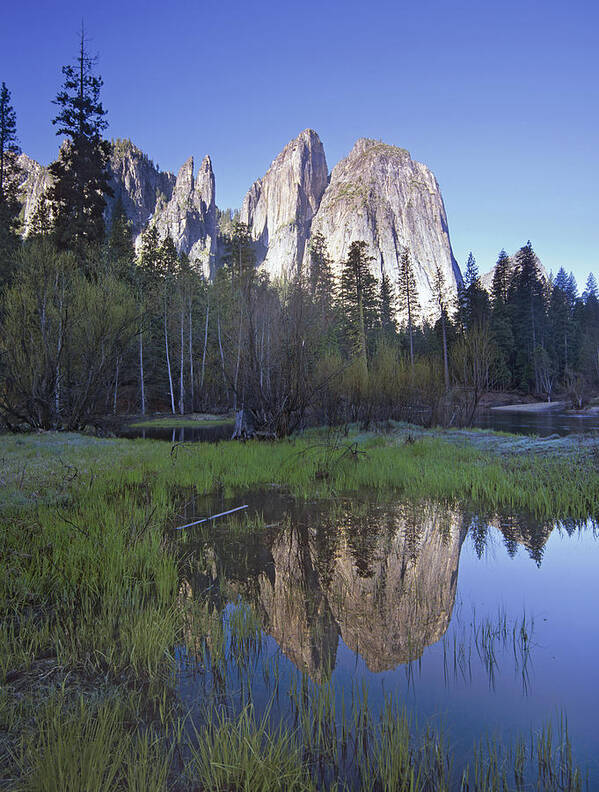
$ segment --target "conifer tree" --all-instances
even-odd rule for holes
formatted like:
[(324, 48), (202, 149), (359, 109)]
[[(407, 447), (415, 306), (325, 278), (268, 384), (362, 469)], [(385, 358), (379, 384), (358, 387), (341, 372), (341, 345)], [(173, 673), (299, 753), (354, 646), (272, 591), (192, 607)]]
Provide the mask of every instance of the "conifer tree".
[(498, 385), (509, 386), (512, 380), (512, 365), (514, 353), (514, 338), (512, 330), (511, 316), (508, 304), (508, 298), (510, 283), (510, 270), (511, 262), (506, 252), (502, 249), (499, 254), (494, 270), (491, 293), (492, 312), (491, 317), (491, 333), (497, 349), (495, 368), (496, 381)]
[(376, 281), (370, 269), (372, 258), (368, 255), (366, 241), (354, 241), (350, 246), (346, 262), (344, 263), (341, 278), (341, 309), (346, 323), (347, 331), (355, 357), (361, 359), (366, 366), (367, 358), (367, 341), (371, 331), (376, 327), (378, 312), (376, 288)]
[(480, 324), (488, 319), (489, 307), (489, 301), (487, 293), (482, 286), (475, 258), (470, 251), (468, 258), (463, 283), (458, 286), (459, 319), (464, 330), (468, 330), (475, 325)]
[(121, 277), (129, 278), (132, 274), (132, 269), (135, 256), (131, 222), (127, 217), (120, 195), (116, 201), (112, 214), (110, 229), (107, 238), (107, 250), (111, 266)]
[(380, 324), (384, 334), (389, 335), (393, 335), (397, 331), (397, 327), (395, 318), (396, 310), (396, 297), (391, 279), (387, 273), (383, 272), (381, 278), (379, 290), (379, 298)]
[(19, 172), (17, 158), (20, 152), (17, 141), (16, 128), (16, 115), (11, 103), (11, 95), (3, 81), (0, 90), (0, 284), (9, 280), (12, 269), (12, 260), (18, 245), (17, 229), (20, 206), (17, 193)]
[(399, 311), (407, 328), (409, 339), (410, 357), (411, 365), (414, 366), (414, 349), (413, 338), (415, 325), (418, 323), (420, 315), (420, 307), (418, 299), (416, 284), (409, 250), (406, 248), (402, 253), (398, 267), (398, 301)]
[(67, 65), (62, 68), (64, 83), (54, 102), (60, 110), (52, 122), (57, 129), (56, 134), (66, 136), (67, 140), (61, 147), (58, 158), (49, 168), (54, 181), (50, 194), (53, 210), (57, 243), (60, 248), (72, 250), (80, 254), (84, 252), (87, 245), (102, 242), (104, 235), (104, 222), (105, 196), (112, 196), (112, 191), (108, 182), (107, 164), (110, 153), (110, 144), (101, 137), (107, 126), (106, 113), (100, 100), (100, 91), (103, 84), (102, 78), (94, 74), (95, 58), (90, 57), (85, 45), (84, 30), (81, 31), (79, 52), (74, 65)]
[(514, 368), (516, 383), (522, 387), (533, 388), (537, 391), (541, 391), (538, 362), (540, 349), (544, 347), (545, 313), (545, 287), (539, 275), (537, 259), (530, 241), (516, 253), (516, 268), (511, 281), (508, 302), (510, 306), (515, 351)]
[(332, 263), (327, 250), (326, 241), (322, 233), (317, 232), (310, 238), (309, 254), (310, 258), (309, 279), (309, 287), (312, 298), (322, 309), (324, 313), (329, 313), (333, 304), (334, 288), (334, 278), (332, 270)]

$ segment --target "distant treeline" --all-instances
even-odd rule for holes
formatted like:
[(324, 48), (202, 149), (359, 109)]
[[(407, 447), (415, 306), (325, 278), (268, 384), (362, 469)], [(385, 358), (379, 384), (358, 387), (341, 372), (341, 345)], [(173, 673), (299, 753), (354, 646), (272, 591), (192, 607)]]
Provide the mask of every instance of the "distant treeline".
[(561, 269), (554, 279), (545, 276), (529, 242), (512, 259), (500, 252), (489, 294), (482, 286), (472, 254), (456, 297), (438, 268), (433, 275), (431, 305), (419, 305), (409, 249), (403, 250), (395, 277), (374, 278), (366, 242), (353, 242), (336, 278), (324, 238), (317, 234), (311, 240), (308, 268), (285, 280), (272, 281), (257, 267), (249, 228), (230, 216), (221, 226), (222, 260), (211, 283), (185, 254), (178, 254), (171, 237), (160, 238), (155, 227), (146, 228), (138, 254), (134, 252), (131, 226), (120, 203), (116, 203), (108, 230), (103, 222), (108, 192), (107, 164), (111, 146), (102, 137), (106, 124), (100, 98), (101, 79), (95, 75), (83, 41), (74, 66), (63, 67), (64, 84), (55, 101), (57, 134), (67, 138), (50, 170), (54, 184), (40, 202), (28, 238), (20, 238), (19, 171), (16, 120), (8, 89), (2, 83), (0, 110), (0, 411), (10, 427), (79, 428), (109, 413), (245, 408), (262, 429), (281, 437), (311, 421), (332, 423), (396, 418), (424, 422), (470, 422), (483, 393), (491, 389), (518, 389), (548, 399), (559, 390), (579, 406), (599, 383), (599, 292), (592, 274), (581, 297), (573, 277)]

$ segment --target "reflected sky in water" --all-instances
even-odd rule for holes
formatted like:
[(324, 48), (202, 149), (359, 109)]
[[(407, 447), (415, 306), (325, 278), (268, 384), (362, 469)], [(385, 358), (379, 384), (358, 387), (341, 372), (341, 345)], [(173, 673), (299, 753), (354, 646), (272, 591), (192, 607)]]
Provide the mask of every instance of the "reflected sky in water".
[[(599, 652), (599, 540), (594, 521), (566, 526), (550, 521), (542, 523), (526, 515), (474, 514), (461, 506), (344, 501), (301, 504), (275, 493), (251, 495), (248, 513), (229, 522), (215, 522), (179, 537), (183, 551), (193, 562), (186, 579), (186, 595), (207, 602), (214, 613), (246, 602), (255, 611), (265, 638), (250, 674), (255, 704), (265, 706), (272, 694), (275, 675), (283, 692), (303, 673), (316, 685), (330, 678), (339, 704), (351, 701), (352, 691), (367, 684), (369, 705), (376, 714), (389, 694), (416, 714), (420, 723), (430, 719), (444, 725), (458, 760), (484, 732), (505, 740), (540, 729), (547, 720), (565, 711), (576, 755), (597, 779), (599, 744), (595, 726), (599, 694), (596, 669)], [(223, 510), (231, 501), (205, 499), (188, 501), (176, 519), (183, 522)], [(180, 691), (187, 703), (201, 700), (211, 681), (198, 672), (181, 674)], [(233, 672), (227, 682), (232, 698), (242, 685)], [(275, 702), (283, 717), (289, 700), (284, 693)], [(262, 524), (258, 531), (250, 527), (258, 513)]]

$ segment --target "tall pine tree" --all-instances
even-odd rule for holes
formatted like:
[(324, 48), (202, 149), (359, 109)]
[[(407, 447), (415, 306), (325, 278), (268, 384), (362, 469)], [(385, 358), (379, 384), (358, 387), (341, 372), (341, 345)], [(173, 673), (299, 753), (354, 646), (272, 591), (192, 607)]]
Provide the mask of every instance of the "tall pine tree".
[(376, 285), (376, 281), (370, 269), (372, 257), (368, 255), (366, 241), (354, 241), (350, 246), (346, 262), (344, 263), (341, 278), (341, 308), (345, 321), (354, 356), (367, 364), (367, 342), (372, 330), (376, 327), (379, 312)]
[(16, 126), (16, 115), (11, 103), (11, 95), (3, 81), (0, 90), (0, 285), (8, 281), (13, 268), (13, 260), (18, 244), (17, 230), (20, 205), (17, 195), (19, 171), (17, 160), (20, 150), (17, 143)]
[(413, 338), (415, 325), (419, 322), (420, 308), (417, 292), (416, 283), (409, 250), (406, 248), (402, 253), (398, 265), (398, 304), (400, 315), (408, 331), (411, 366), (414, 366), (414, 347)]
[(100, 91), (103, 84), (102, 78), (94, 74), (95, 58), (90, 57), (86, 49), (84, 33), (82, 29), (79, 51), (74, 65), (67, 65), (62, 68), (64, 83), (54, 102), (59, 108), (59, 112), (52, 122), (57, 128), (56, 134), (66, 136), (67, 140), (61, 147), (58, 158), (49, 168), (54, 181), (50, 194), (55, 222), (56, 241), (60, 248), (72, 250), (82, 255), (89, 244), (99, 244), (104, 238), (104, 210), (106, 205), (105, 196), (112, 196), (107, 168), (111, 145), (101, 137), (107, 126), (106, 113), (100, 100)]

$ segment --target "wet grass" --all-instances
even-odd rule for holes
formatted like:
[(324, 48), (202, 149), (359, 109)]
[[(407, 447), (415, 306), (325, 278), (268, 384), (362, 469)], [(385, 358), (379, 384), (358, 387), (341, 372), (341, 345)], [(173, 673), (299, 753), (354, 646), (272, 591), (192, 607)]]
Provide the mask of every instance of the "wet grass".
[[(233, 609), (222, 615), (201, 602), (188, 602), (180, 578), (181, 559), (166, 527), (173, 523), (177, 492), (184, 488), (203, 494), (276, 487), (304, 498), (368, 490), (371, 495), (393, 492), (405, 498), (465, 499), (488, 508), (504, 507), (567, 519), (599, 512), (599, 471), (581, 454), (580, 462), (527, 455), (505, 458), (429, 436), (405, 443), (394, 436), (332, 437), (316, 432), (291, 441), (176, 445), (155, 441), (101, 440), (81, 435), (38, 434), (0, 437), (0, 561), (0, 767), (0, 779), (21, 790), (96, 789), (309, 789), (317, 783), (319, 762), (328, 766), (328, 788), (340, 788), (348, 763), (358, 770), (352, 781), (355, 789), (446, 789), (451, 758), (436, 735), (418, 743), (404, 715), (387, 713), (380, 723), (369, 712), (363, 693), (342, 714), (335, 710), (333, 693), (327, 689), (295, 691), (296, 723), (289, 725), (258, 720), (250, 709), (232, 715), (216, 707), (207, 729), (189, 734), (184, 715), (167, 704), (177, 667), (174, 648), (185, 644), (203, 672), (220, 679), (231, 661), (247, 676), (249, 659), (260, 655), (260, 625), (251, 613)], [(527, 773), (536, 772), (556, 789), (580, 789), (568, 742), (546, 730), (526, 753)], [(492, 760), (482, 752), (463, 790), (501, 789)], [(496, 636), (481, 625), (474, 647), (492, 664)], [(53, 688), (44, 687), (48, 674), (64, 681)], [(521, 639), (513, 632), (514, 651), (522, 652)], [(98, 700), (94, 690), (113, 690)]]

